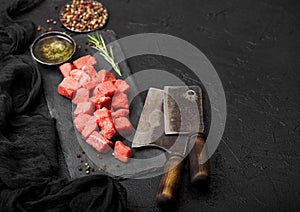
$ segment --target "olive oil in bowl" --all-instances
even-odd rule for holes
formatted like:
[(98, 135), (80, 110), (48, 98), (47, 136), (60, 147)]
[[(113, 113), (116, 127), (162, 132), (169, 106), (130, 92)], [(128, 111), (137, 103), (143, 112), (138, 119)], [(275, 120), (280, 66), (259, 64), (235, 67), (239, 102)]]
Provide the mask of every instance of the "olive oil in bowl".
[(76, 48), (76, 45), (73, 39), (69, 36), (63, 33), (57, 32), (48, 32), (50, 33), (45, 33), (43, 34), (35, 40), (31, 48), (31, 53), (34, 59), (43, 64), (50, 65), (55, 65), (60, 64), (70, 59), (74, 53)]

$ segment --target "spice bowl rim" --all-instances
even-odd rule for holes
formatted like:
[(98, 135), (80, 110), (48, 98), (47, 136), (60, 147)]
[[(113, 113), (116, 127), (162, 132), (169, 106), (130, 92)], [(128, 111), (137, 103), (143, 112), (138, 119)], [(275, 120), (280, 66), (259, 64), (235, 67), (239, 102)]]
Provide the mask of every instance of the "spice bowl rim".
[[(63, 32), (57, 31), (53, 31), (49, 32), (46, 32), (41, 34), (37, 37), (34, 40), (30, 46), (30, 52), (33, 59), (42, 64), (47, 65), (59, 65), (67, 61), (72, 58), (72, 57), (76, 51), (76, 43), (74, 39), (69, 35)], [(55, 62), (51, 63), (52, 62), (46, 62), (40, 59), (38, 59), (34, 53), (34, 48), (38, 42), (39, 41), (44, 38), (49, 37), (57, 37), (59, 36), (70, 41), (73, 48), (72, 52), (69, 57), (64, 60), (59, 62)]]

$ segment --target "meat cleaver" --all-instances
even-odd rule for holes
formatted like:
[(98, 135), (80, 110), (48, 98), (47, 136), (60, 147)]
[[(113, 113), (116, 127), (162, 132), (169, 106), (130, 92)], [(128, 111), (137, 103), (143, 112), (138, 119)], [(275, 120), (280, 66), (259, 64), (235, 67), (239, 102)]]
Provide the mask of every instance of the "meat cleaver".
[[(165, 165), (164, 174), (161, 179), (156, 197), (158, 205), (162, 207), (168, 207), (176, 202), (176, 195), (180, 186), (184, 165), (184, 159), (188, 152), (189, 145), (191, 136), (195, 133), (198, 135), (199, 130), (203, 124), (197, 117), (199, 104), (201, 107), (201, 95), (197, 89), (184, 86), (185, 87), (168, 87), (163, 90), (152, 88), (149, 89), (144, 105), (144, 106), (133, 141), (132, 148), (151, 146), (159, 147), (169, 153), (169, 157)], [(199, 154), (194, 154), (192, 158), (196, 160), (191, 168), (195, 170), (199, 170), (199, 167), (194, 167), (198, 162)], [(197, 153), (202, 150), (194, 152)]]
[(171, 135), (180, 134), (188, 136), (189, 143), (189, 147), (192, 148), (189, 154), (189, 160), (190, 180), (193, 185), (198, 185), (206, 182), (209, 178), (210, 172), (209, 165), (209, 161), (205, 160), (207, 156), (207, 152), (204, 148), (205, 141), (204, 126), (203, 114), (202, 95), (202, 89), (198, 86), (165, 86), (164, 89), (164, 109), (165, 131), (166, 135)]

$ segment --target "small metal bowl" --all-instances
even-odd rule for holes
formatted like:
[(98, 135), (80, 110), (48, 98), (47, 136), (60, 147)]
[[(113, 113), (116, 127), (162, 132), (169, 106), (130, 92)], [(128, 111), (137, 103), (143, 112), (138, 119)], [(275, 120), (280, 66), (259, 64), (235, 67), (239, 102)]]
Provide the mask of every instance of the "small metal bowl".
[[(42, 34), (35, 39), (30, 47), (30, 52), (33, 58), (38, 62), (45, 65), (58, 65), (63, 63), (69, 60), (74, 54), (76, 50), (76, 44), (73, 38), (66, 34), (61, 32), (55, 31), (51, 31), (53, 32), (47, 32)], [(43, 45), (46, 41), (46, 40), (51, 44), (52, 41), (57, 43), (54, 43), (58, 44), (55, 49), (53, 49), (47, 53), (41, 51), (41, 45)], [(65, 55), (62, 57), (56, 55), (57, 51), (62, 49), (64, 49), (65, 52), (62, 51)], [(52, 44), (53, 48), (56, 45)], [(60, 49), (56, 49), (59, 47), (61, 47)], [(47, 45), (49, 46), (48, 42)]]

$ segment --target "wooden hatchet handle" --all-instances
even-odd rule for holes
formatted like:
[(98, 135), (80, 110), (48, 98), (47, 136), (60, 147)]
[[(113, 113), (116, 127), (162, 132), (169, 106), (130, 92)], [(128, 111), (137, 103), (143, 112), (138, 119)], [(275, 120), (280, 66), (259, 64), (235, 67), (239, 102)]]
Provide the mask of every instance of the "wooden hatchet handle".
[(166, 163), (164, 168), (165, 172), (161, 178), (156, 197), (157, 203), (161, 208), (168, 208), (173, 206), (176, 202), (177, 196), (182, 180), (182, 174), (184, 170), (184, 159), (182, 155), (181, 154), (173, 153), (175, 154), (171, 154), (167, 162)]
[(190, 153), (189, 154), (189, 162), (190, 168), (189, 166), (190, 172), (190, 180), (193, 185), (197, 185), (205, 183), (209, 178), (210, 177), (210, 173), (209, 160), (208, 160), (203, 164), (199, 164), (199, 160), (206, 157), (207, 152), (205, 151), (202, 152), (205, 142), (205, 135), (201, 133), (200, 132), (195, 140), (195, 143)]

